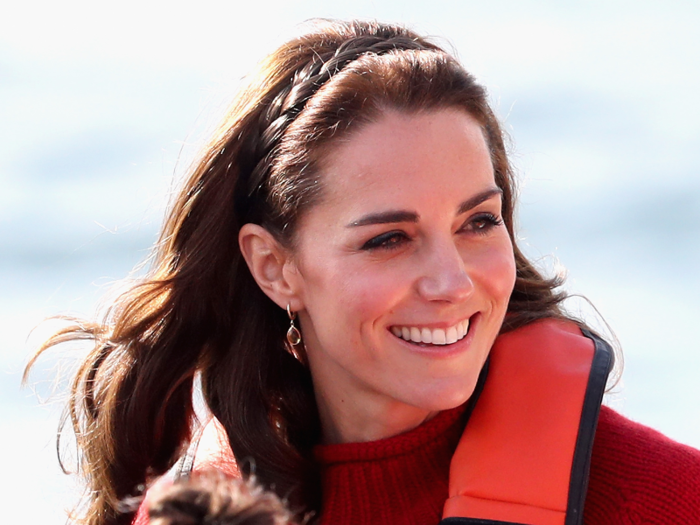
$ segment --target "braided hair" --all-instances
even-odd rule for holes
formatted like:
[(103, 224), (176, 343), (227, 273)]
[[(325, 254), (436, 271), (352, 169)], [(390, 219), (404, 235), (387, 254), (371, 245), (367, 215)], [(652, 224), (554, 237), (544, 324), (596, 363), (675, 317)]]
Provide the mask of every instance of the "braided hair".
[[(258, 114), (256, 133), (248, 135), (250, 142), (244, 154), (250, 154), (249, 159), (242, 158), (241, 162), (248, 160), (250, 168), (241, 170), (241, 182), (245, 187), (240, 190), (240, 198), (236, 201), (240, 223), (259, 222), (259, 218), (251, 214), (251, 203), (257, 202), (264, 191), (274, 167), (280, 167), (280, 152), (283, 148), (284, 137), (289, 127), (318, 91), (332, 78), (340, 73), (346, 66), (364, 55), (376, 56), (412, 50), (430, 50), (438, 52), (439, 48), (400, 27), (382, 26), (376, 25), (376, 33), (368, 32), (369, 26), (356, 25), (359, 35), (351, 39), (336, 41), (322, 41), (308, 57), (306, 62), (299, 61), (295, 70), (289, 72), (287, 80), (277, 92), (271, 92), (261, 101), (265, 109)], [(322, 127), (311, 130), (310, 140), (318, 139), (313, 135), (324, 132)], [(245, 172), (249, 173), (246, 177), (242, 176)]]
[(336, 141), (378, 118), (387, 110), (414, 112), (454, 107), (466, 111), (481, 125), (491, 153), (496, 183), (503, 192), (503, 219), (514, 246), (517, 276), (504, 329), (513, 328), (541, 317), (560, 317), (557, 281), (544, 279), (518, 250), (513, 227), (514, 185), (499, 124), (488, 104), (486, 92), (452, 55), (404, 27), (379, 23), (325, 21), (267, 56), (238, 96), (192, 168), (166, 219), (148, 276), (114, 302), (101, 322), (77, 322), (54, 336), (39, 351), (64, 341), (94, 340), (94, 349), (86, 356), (74, 380), (68, 410), (81, 455), (80, 471), (87, 482), (85, 524), (128, 524), (133, 516), (119, 505), (124, 498), (138, 494), (148, 482), (172, 466), (190, 438), (193, 417), (192, 394), (195, 375), (200, 372), (205, 403), (225, 428), (233, 454), (242, 469), (253, 464), (258, 482), (283, 497), (299, 513), (320, 508), (321, 493), (318, 469), (311, 450), (320, 438), (319, 417), (309, 370), (284, 351), (286, 315), (258, 288), (243, 259), (237, 242), (239, 229), (248, 222), (262, 225), (283, 245), (293, 249), (298, 218), (323, 197), (323, 159)]

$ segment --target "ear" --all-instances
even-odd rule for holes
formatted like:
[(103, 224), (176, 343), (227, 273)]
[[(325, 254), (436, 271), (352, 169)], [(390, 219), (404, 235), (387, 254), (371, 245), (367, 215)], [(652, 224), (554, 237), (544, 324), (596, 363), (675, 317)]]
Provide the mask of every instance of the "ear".
[(290, 253), (279, 243), (269, 231), (258, 225), (249, 223), (242, 226), (239, 233), (239, 247), (251, 273), (257, 284), (266, 295), (284, 310), (289, 304), (293, 312), (302, 309), (302, 303), (298, 295), (298, 283), (295, 278), (298, 274)]

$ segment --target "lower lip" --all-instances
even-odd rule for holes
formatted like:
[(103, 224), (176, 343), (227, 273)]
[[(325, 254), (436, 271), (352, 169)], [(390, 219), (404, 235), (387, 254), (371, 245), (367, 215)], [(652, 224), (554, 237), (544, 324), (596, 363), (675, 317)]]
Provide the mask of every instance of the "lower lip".
[(448, 358), (467, 351), (471, 345), (474, 337), (475, 329), (479, 323), (480, 315), (478, 312), (469, 319), (469, 327), (467, 335), (455, 343), (443, 345), (422, 344), (413, 343), (396, 336), (389, 331), (392, 337), (402, 343), (413, 352), (425, 355), (434, 358)]

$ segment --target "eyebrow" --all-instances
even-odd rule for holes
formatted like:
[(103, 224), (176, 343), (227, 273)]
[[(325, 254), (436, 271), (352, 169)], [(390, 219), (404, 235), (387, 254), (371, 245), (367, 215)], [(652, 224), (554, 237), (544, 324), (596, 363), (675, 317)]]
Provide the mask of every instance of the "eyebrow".
[(502, 190), (497, 187), (493, 187), (489, 189), (479, 193), (472, 197), (468, 199), (459, 205), (457, 214), (460, 215), (468, 211), (482, 203), (497, 195), (502, 197)]
[[(369, 225), (406, 222), (415, 223), (419, 221), (419, 215), (415, 212), (400, 210), (391, 210), (383, 212), (375, 213), (366, 215), (359, 219), (348, 224), (347, 227), (357, 227)], [(488, 189), (473, 196), (460, 204), (457, 209), (457, 214), (460, 215), (468, 211), (496, 195), (502, 195), (502, 190), (496, 186)]]

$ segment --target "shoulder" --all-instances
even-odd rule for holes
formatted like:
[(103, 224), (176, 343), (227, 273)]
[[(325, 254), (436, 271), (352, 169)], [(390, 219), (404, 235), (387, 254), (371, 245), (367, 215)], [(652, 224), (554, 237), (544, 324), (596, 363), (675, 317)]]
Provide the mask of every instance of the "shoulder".
[(676, 442), (656, 431), (626, 418), (607, 407), (602, 407), (593, 449), (589, 487), (585, 510), (586, 523), (605, 523), (630, 524), (634, 523), (685, 524), (700, 523), (700, 451)]

